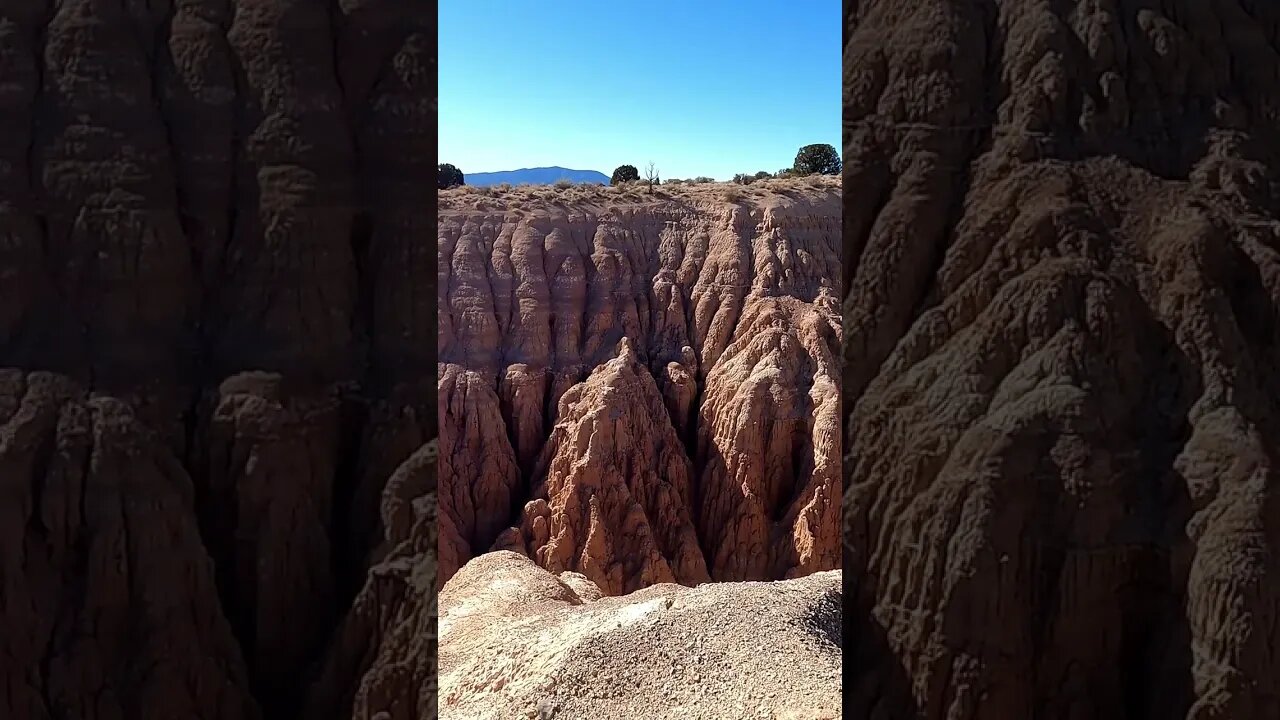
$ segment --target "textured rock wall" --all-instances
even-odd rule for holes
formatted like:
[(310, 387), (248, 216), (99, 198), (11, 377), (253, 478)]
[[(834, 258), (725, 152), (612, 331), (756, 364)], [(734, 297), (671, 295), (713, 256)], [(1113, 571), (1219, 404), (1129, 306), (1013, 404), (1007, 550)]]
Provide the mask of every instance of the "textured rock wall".
[[(436, 429), (434, 386), (422, 375), (434, 348), (435, 256), (425, 249), (433, 209), (421, 198), (431, 178), (435, 64), (428, 5), (390, 0), (163, 0), (144, 3), (94, 0), (0, 0), (0, 459), (5, 541), (0, 544), (0, 716), (17, 718), (245, 718), (294, 716), (311, 694), (332, 698), (307, 717), (367, 716), (388, 708), (396, 718), (423, 717), (432, 707), (411, 677), (388, 675), (386, 654), (365, 650), (405, 646), (397, 656), (425, 678), (434, 659), (432, 588), (404, 566), (434, 567), (434, 522), (403, 517), (406, 505), (433, 518), (434, 464), (421, 458)], [(420, 635), (404, 640), (379, 612), (415, 618)]]
[(1280, 715), (1276, 681), (1278, 512), (1274, 488), (1280, 479), (1280, 311), (1279, 5), (1245, 0), (1110, 0), (985, 2), (846, 2), (844, 281), (845, 535), (853, 716), (944, 718), (1259, 718)]
[(493, 209), (471, 205), (463, 191), (453, 191), (441, 211), (439, 240), (441, 464), (441, 582), (474, 556), (493, 549), (516, 550), (552, 572), (580, 572), (610, 596), (657, 583), (777, 579), (839, 567), (838, 325), (839, 199), (836, 184), (766, 186), (734, 203), (693, 189), (628, 202), (611, 189), (587, 196), (521, 200), (512, 192)]

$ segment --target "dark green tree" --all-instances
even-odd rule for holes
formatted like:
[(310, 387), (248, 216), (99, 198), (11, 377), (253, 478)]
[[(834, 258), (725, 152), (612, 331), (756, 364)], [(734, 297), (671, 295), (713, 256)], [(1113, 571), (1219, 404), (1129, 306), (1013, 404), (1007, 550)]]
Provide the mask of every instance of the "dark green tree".
[(445, 189), (451, 187), (464, 185), (464, 175), (458, 168), (451, 164), (445, 163), (438, 165), (438, 189)]
[(636, 167), (628, 164), (617, 167), (613, 172), (610, 182), (611, 185), (618, 185), (624, 182), (637, 181), (641, 178)]
[(772, 174), (766, 171), (758, 171), (754, 176), (755, 180), (759, 180), (773, 177)]
[(841, 173), (841, 159), (833, 146), (829, 144), (812, 144), (801, 147), (796, 156), (793, 166), (795, 173), (803, 175), (818, 174), (835, 175)]

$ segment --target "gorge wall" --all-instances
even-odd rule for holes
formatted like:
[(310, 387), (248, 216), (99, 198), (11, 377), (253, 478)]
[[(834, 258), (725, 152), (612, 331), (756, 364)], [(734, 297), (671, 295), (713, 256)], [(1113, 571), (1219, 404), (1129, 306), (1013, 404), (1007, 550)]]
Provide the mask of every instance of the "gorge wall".
[(1280, 509), (1275, 488), (1280, 480), (1280, 143), (1280, 5), (1250, 0), (890, 1), (845, 2), (844, 337), (844, 531), (851, 716), (906, 718), (1260, 718), (1280, 715), (1275, 648), (1280, 646)]
[(441, 194), (439, 249), (440, 352), (440, 580), (445, 582), (468, 560), (492, 549), (514, 550), (552, 573), (580, 572), (606, 595), (622, 595), (656, 583), (781, 579), (839, 567), (839, 220), (839, 184), (829, 181), (761, 183), (734, 200), (721, 198), (724, 186), (664, 189), (657, 195), (626, 196), (626, 188), (505, 191), (500, 196), (464, 189)]
[(0, 717), (41, 719), (202, 718), (308, 718), (421, 717), (434, 712), (435, 397), (429, 369), (435, 342), (435, 256), (429, 249), (433, 210), (422, 199), (432, 175), (435, 61), (430, 39), (435, 20), (426, 4), (379, 0), (162, 0), (143, 3), (90, 0), (0, 0), (0, 494)]

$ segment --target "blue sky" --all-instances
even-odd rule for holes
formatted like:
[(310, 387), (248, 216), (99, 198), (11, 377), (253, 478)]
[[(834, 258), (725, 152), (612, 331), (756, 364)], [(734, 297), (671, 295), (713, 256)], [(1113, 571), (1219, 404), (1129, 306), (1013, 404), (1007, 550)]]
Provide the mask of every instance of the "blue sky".
[(723, 181), (738, 172), (773, 171), (790, 166), (799, 147), (813, 142), (841, 146), (841, 8), (839, 0), (660, 0), (614, 3), (597, 0), (442, 0), (439, 5), (439, 160), (457, 165), (464, 174), (554, 165), (609, 173), (624, 162), (641, 169), (652, 159), (664, 178), (706, 175)]

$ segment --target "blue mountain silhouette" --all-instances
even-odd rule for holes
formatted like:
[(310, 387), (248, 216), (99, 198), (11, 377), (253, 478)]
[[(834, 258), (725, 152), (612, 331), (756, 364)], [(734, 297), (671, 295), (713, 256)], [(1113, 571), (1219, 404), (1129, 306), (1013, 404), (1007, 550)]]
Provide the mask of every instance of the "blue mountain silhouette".
[(508, 183), (513, 185), (528, 184), (551, 184), (563, 179), (576, 183), (609, 183), (609, 176), (594, 170), (576, 170), (559, 167), (543, 167), (481, 173), (464, 173), (464, 180), (467, 185), (478, 186), (487, 186)]

